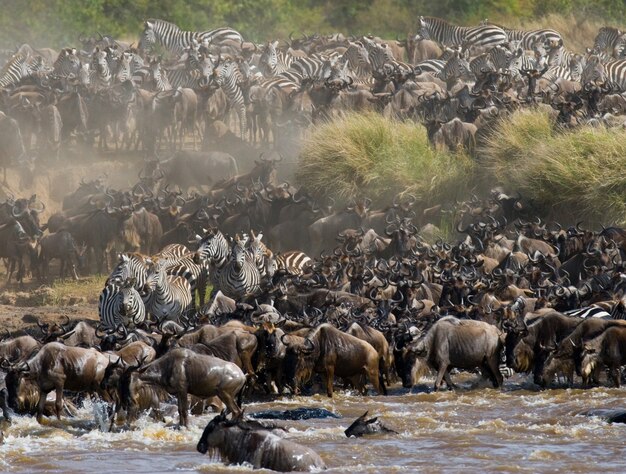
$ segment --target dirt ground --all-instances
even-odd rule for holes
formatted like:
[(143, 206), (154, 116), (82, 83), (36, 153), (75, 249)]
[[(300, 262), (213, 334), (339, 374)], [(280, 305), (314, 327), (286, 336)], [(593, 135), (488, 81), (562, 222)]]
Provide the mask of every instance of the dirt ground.
[(54, 306), (22, 307), (7, 305), (0, 305), (0, 327), (3, 333), (7, 330), (18, 335), (24, 332), (34, 335), (39, 335), (40, 332), (36, 321), (52, 323), (50, 322), (67, 323), (66, 317), (72, 321), (89, 320), (98, 321), (98, 315), (97, 304), (78, 304), (71, 306)]

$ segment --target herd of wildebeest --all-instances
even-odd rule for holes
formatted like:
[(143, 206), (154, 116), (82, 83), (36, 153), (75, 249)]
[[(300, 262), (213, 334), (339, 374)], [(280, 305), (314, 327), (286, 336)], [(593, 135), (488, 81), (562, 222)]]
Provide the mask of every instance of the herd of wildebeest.
[[(499, 389), (513, 372), (530, 373), (538, 387), (571, 386), (581, 377), (583, 386), (620, 385), (622, 364), (626, 364), (626, 230), (615, 226), (595, 231), (578, 224), (567, 226), (533, 217), (521, 195), (510, 195), (498, 187), (453, 206), (426, 207), (407, 192), (400, 193), (386, 206), (376, 206), (365, 196), (341, 205), (278, 179), (280, 128), (289, 123), (301, 126), (345, 110), (375, 108), (398, 117), (424, 120), (434, 141), (447, 124), (475, 127), (504, 111), (527, 105), (552, 104), (562, 124), (572, 124), (574, 118), (607, 122), (607, 115), (623, 112), (625, 36), (615, 28), (602, 28), (593, 49), (583, 56), (565, 50), (559, 32), (507, 30), (487, 22), (472, 28), (458, 28), (437, 19), (420, 18), (419, 34), (403, 42), (385, 42), (373, 37), (313, 36), (260, 45), (247, 42), (227, 27), (209, 32), (185, 32), (162, 20), (148, 20), (138, 49), (107, 37), (82, 39), (81, 49), (65, 48), (47, 68), (46, 51), (23, 47), (10, 58), (1, 75), (3, 117), (1, 141), (19, 137), (19, 147), (5, 146), (5, 165), (13, 165), (34, 148), (92, 139), (136, 140), (154, 157), (165, 141), (179, 149), (169, 160), (146, 159), (134, 186), (115, 190), (105, 176), (83, 180), (44, 224), (38, 218), (46, 207), (37, 197), (5, 199), (0, 205), (0, 258), (4, 259), (9, 279), (51, 281), (50, 260), (59, 260), (59, 278), (84, 276), (92, 272), (109, 274), (98, 301), (100, 322), (42, 323), (20, 336), (7, 333), (0, 343), (0, 405), (7, 422), (13, 415), (72, 415), (79, 400), (89, 395), (108, 404), (109, 429), (131, 425), (142, 412), (163, 420), (163, 403), (175, 397), (181, 426), (187, 426), (189, 414), (225, 407), (208, 425), (197, 447), (200, 452), (212, 451), (228, 461), (281, 470), (324, 468), (319, 455), (272, 432), (269, 424), (243, 418), (243, 399), (313, 393), (321, 388), (332, 398), (336, 383), (365, 395), (370, 385), (380, 396), (398, 381), (410, 389), (428, 369), (435, 373), (434, 389), (453, 388), (454, 370), (477, 371)], [(251, 162), (211, 149), (210, 134), (230, 125), (229, 109), (237, 113), (240, 141), (272, 140), (274, 149)], [(359, 417), (347, 434), (394, 433), (375, 420)], [(459, 238), (436, 239), (436, 225), (453, 216)], [(183, 150), (184, 139), (203, 134), (204, 151)], [(156, 45), (170, 58), (150, 55)]]
[(181, 30), (176, 24), (157, 19), (146, 20), (139, 42), (130, 44), (102, 34), (86, 37), (60, 50), (23, 45), (15, 50), (3, 50), (0, 60), (4, 65), (0, 73), (0, 165), (27, 164), (38, 158), (51, 159), (65, 147), (77, 142), (89, 146), (97, 141), (99, 149), (143, 149), (150, 157), (159, 151), (201, 145), (206, 150), (226, 139), (241, 139), (239, 145), (264, 144), (285, 151), (290, 146), (283, 139), (300, 134), (311, 124), (349, 112), (376, 111), (397, 119), (414, 120), (424, 124), (435, 147), (454, 150), (463, 145), (472, 151), (476, 139), (499, 117), (524, 106), (548, 110), (564, 126), (583, 124), (623, 126), (626, 107), (626, 34), (617, 27), (601, 27), (586, 52), (569, 50), (560, 32), (548, 28), (528, 31), (511, 29), (485, 21), (476, 26), (460, 27), (438, 18), (420, 17), (417, 21), (417, 34), (410, 34), (403, 40), (383, 40), (375, 36), (313, 35), (259, 44), (244, 39), (240, 32), (226, 27), (201, 32)]

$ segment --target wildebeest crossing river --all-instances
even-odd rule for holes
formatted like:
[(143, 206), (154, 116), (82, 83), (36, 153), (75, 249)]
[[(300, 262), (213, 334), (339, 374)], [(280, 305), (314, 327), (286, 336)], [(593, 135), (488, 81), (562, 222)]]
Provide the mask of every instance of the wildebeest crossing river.
[[(502, 391), (476, 386), (476, 376), (456, 375), (464, 381), (458, 391), (428, 393), (426, 383), (415, 387), (412, 393), (400, 388), (391, 389), (389, 396), (364, 397), (348, 392), (338, 392), (332, 400), (322, 395), (307, 397), (284, 397), (271, 402), (252, 402), (245, 405), (248, 413), (264, 410), (286, 410), (303, 406), (325, 408), (343, 417), (276, 422), (287, 429), (286, 436), (318, 452), (329, 467), (329, 472), (448, 472), (464, 470), (468, 472), (623, 472), (626, 468), (626, 425), (608, 423), (600, 418), (581, 415), (583, 411), (598, 408), (620, 408), (624, 406), (622, 390), (605, 388), (536, 391), (523, 377), (516, 376), (506, 382)], [(75, 418), (65, 418), (60, 422), (49, 418), (41, 427), (32, 417), (16, 417), (12, 425), (5, 430), (5, 444), (0, 447), (0, 470), (12, 472), (56, 472), (71, 473), (94, 472), (226, 472), (249, 471), (247, 466), (227, 466), (215, 459), (200, 455), (195, 448), (204, 427), (213, 415), (190, 418), (190, 428), (178, 430), (142, 416), (133, 430), (109, 433), (100, 431), (94, 417), (94, 408), (88, 401)], [(377, 435), (356, 439), (347, 439), (343, 432), (366, 409), (372, 415), (379, 415), (385, 425), (398, 431), (399, 435)]]

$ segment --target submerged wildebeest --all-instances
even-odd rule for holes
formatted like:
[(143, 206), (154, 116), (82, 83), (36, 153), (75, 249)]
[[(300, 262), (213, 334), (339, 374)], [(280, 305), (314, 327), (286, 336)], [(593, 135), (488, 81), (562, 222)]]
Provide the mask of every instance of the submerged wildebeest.
[(218, 454), (225, 463), (236, 464), (249, 463), (255, 469), (261, 468), (284, 472), (298, 471), (303, 472), (326, 469), (326, 465), (319, 455), (309, 448), (280, 437), (265, 429), (260, 429), (239, 417), (228, 421), (224, 412), (211, 420), (206, 427), (197, 445), (197, 450), (204, 455), (210, 450), (214, 454)]
[(347, 437), (360, 437), (364, 435), (380, 433), (391, 433), (398, 434), (397, 432), (386, 427), (376, 417), (366, 420), (369, 411), (367, 411), (355, 420), (344, 432)]
[(266, 410), (249, 414), (250, 418), (261, 419), (297, 420), (302, 420), (326, 418), (341, 418), (341, 417), (332, 412), (322, 408), (311, 408), (303, 407), (291, 410)]

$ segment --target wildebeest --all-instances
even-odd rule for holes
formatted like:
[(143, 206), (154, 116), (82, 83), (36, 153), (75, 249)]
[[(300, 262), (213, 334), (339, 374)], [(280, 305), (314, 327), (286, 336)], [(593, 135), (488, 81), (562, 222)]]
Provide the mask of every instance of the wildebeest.
[[(449, 316), (441, 319), (434, 324), (427, 333), (410, 345), (408, 353), (415, 357), (423, 358), (431, 368), (438, 372), (434, 386), (435, 391), (439, 389), (444, 379), (449, 389), (454, 387), (450, 377), (450, 370), (454, 368), (469, 369), (482, 368), (484, 374), (492, 381), (494, 388), (502, 386), (502, 376), (499, 370), (499, 360), (504, 341), (504, 335), (497, 327), (481, 321), (462, 320)], [(406, 365), (409, 372), (413, 364)], [(405, 386), (409, 376), (405, 375)]]
[(103, 378), (105, 370), (109, 362), (109, 357), (93, 349), (86, 349), (78, 347), (68, 347), (60, 343), (52, 342), (43, 346), (37, 354), (28, 360), (12, 366), (10, 371), (15, 372), (20, 376), (33, 381), (38, 387), (40, 392), (37, 413), (37, 419), (41, 424), (47, 394), (53, 390), (57, 391), (55, 404), (56, 416), (60, 419), (63, 402), (63, 390), (94, 393), (99, 391), (99, 385)]
[(335, 418), (342, 418), (331, 411), (321, 408), (311, 408), (304, 407), (290, 410), (267, 410), (248, 414), (248, 416), (252, 418), (267, 419), (290, 420), (305, 420), (312, 419)]
[(546, 361), (543, 371), (543, 384), (546, 385), (551, 382), (555, 374), (563, 374), (568, 380), (570, 384), (573, 382), (573, 375), (575, 370), (581, 376), (581, 368), (584, 351), (584, 343), (600, 335), (608, 328), (617, 326), (626, 327), (626, 321), (618, 320), (608, 320), (596, 318), (587, 318), (580, 323), (572, 332), (562, 340), (549, 356)]
[(85, 270), (85, 245), (79, 248), (68, 230), (61, 230), (61, 231), (43, 236), (39, 241), (39, 262), (41, 269), (41, 276), (45, 279), (48, 274), (48, 269), (49, 261), (56, 258), (60, 260), (60, 278), (70, 275), (70, 271), (75, 280), (79, 279), (76, 269)]
[(581, 323), (582, 319), (574, 317), (569, 317), (555, 311), (553, 311), (536, 318), (531, 324), (526, 327), (524, 337), (517, 343), (514, 349), (514, 359), (513, 368), (519, 372), (526, 372), (533, 371), (534, 381), (537, 385), (542, 383), (542, 374), (545, 362), (551, 350), (555, 349), (558, 344), (575, 329), (577, 325)]
[(352, 436), (356, 437), (360, 437), (364, 435), (382, 433), (391, 433), (398, 434), (398, 433), (384, 426), (376, 417), (366, 420), (369, 411), (367, 411), (355, 420), (344, 432), (347, 438)]
[(582, 363), (582, 373), (584, 377), (588, 379), (596, 368), (606, 367), (610, 378), (614, 386), (619, 388), (621, 381), (621, 374), (620, 369), (622, 365), (626, 364), (626, 327), (610, 327), (600, 335), (584, 344), (584, 355)]
[(267, 430), (253, 427), (250, 423), (240, 419), (227, 420), (226, 415), (223, 413), (213, 418), (205, 428), (196, 448), (201, 454), (206, 454), (209, 450), (218, 454), (226, 462), (233, 464), (249, 463), (255, 469), (268, 469), (283, 472), (289, 472), (294, 471), (307, 472), (326, 469), (326, 465), (319, 455), (309, 448), (278, 436)]
[(379, 356), (377, 351), (367, 342), (340, 331), (329, 324), (322, 324), (313, 330), (301, 343), (288, 336), (283, 336), (283, 342), (298, 352), (298, 356), (288, 369), (288, 379), (308, 380), (314, 371), (323, 374), (328, 396), (333, 397), (333, 384), (335, 375), (351, 381), (355, 387), (365, 388), (360, 379), (362, 376), (366, 376), (380, 395), (384, 392), (382, 377), (379, 371)]
[(247, 380), (240, 368), (233, 363), (224, 361), (215, 357), (198, 354), (190, 350), (182, 348), (176, 348), (149, 364), (132, 372), (131, 376), (122, 381), (120, 389), (124, 403), (130, 405), (134, 404), (140, 387), (145, 384), (159, 387), (177, 397), (180, 425), (188, 427), (188, 410), (189, 406), (188, 395), (193, 395), (200, 398), (207, 398), (217, 395), (230, 411), (236, 415), (240, 414), (241, 410), (237, 403), (236, 398), (241, 392)]
[(143, 174), (150, 174), (155, 169), (160, 171), (165, 181), (171, 185), (178, 185), (183, 191), (195, 186), (199, 191), (205, 186), (237, 176), (239, 172), (236, 160), (230, 154), (219, 152), (203, 152), (179, 151), (170, 158), (159, 161), (147, 162), (148, 170)]

